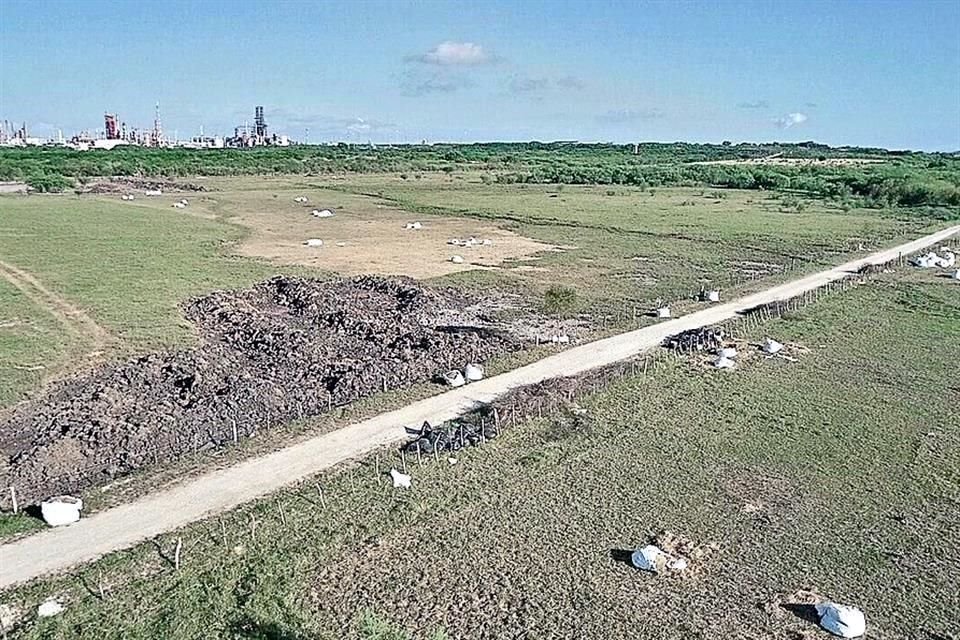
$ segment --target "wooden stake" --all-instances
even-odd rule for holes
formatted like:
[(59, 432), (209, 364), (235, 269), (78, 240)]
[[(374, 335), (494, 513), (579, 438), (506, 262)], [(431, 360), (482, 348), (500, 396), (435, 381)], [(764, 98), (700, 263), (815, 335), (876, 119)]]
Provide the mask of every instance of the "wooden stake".
[(281, 501), (278, 499), (276, 503), (281, 522), (284, 527), (286, 526), (286, 521), (284, 511), (283, 512)]
[(379, 451), (375, 458), (375, 474), (378, 485), (381, 481), (380, 472), (380, 456)]
[(324, 510), (326, 507), (325, 498), (323, 490), (319, 484), (318, 482), (316, 485), (321, 502), (321, 505)]
[(180, 561), (182, 546), (182, 537), (178, 537), (174, 557), (175, 570), (179, 572), (180, 566)]
[(13, 512), (16, 515), (19, 511), (19, 507), (15, 487), (11, 485), (10, 490)]
[(439, 451), (437, 446), (434, 446), (433, 452), (434, 454), (435, 462), (439, 463)]
[(98, 569), (98, 588), (99, 596), (101, 600), (105, 600), (105, 594), (103, 584), (103, 578), (102, 569)]
[(407, 474), (407, 467), (404, 452), (402, 448), (400, 452), (401, 453), (402, 469), (403, 473)]
[(236, 422), (235, 420), (232, 420), (232, 428), (233, 442), (236, 444), (238, 441), (238, 431), (237, 427)]
[(222, 518), (218, 518), (220, 526), (223, 543), (224, 547), (228, 546), (227, 534), (225, 524)]
[(418, 466), (422, 466), (421, 446), (419, 441), (417, 441), (417, 445), (416, 449), (417, 453), (417, 458)]

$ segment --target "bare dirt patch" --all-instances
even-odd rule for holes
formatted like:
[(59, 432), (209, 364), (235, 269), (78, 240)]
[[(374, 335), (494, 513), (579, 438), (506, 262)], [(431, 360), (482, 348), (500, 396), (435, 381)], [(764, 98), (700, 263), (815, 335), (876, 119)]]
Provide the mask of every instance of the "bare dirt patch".
[[(311, 216), (312, 209), (331, 208), (323, 202), (292, 206), (280, 199), (268, 207), (239, 212), (229, 220), (252, 229), (250, 237), (238, 246), (237, 253), (250, 257), (266, 258), (277, 263), (303, 265), (347, 275), (371, 274), (404, 275), (420, 279), (475, 269), (496, 268), (504, 262), (530, 256), (554, 247), (487, 223), (471, 219), (413, 214), (351, 197), (337, 195), (329, 198), (330, 202), (346, 201), (346, 207), (333, 209), (335, 215), (326, 219)], [(472, 237), (490, 242), (469, 247), (449, 245), (451, 239), (467, 240)], [(305, 246), (305, 241), (312, 238), (323, 240), (322, 247)], [(421, 229), (406, 229), (407, 222), (421, 222)], [(464, 259), (459, 265), (450, 261), (454, 255)]]

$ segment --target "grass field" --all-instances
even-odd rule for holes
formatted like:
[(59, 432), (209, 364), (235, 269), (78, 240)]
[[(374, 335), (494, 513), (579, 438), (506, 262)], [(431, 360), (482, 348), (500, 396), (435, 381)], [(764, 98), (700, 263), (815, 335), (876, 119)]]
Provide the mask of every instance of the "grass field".
[[(180, 214), (161, 207), (129, 205), (113, 199), (66, 196), (3, 197), (3, 215), (0, 219), (0, 258), (32, 274), (51, 290), (84, 310), (109, 334), (106, 356), (190, 344), (194, 332), (183, 318), (179, 306), (186, 298), (217, 288), (242, 286), (284, 270), (276, 265), (232, 256), (228, 249), (245, 235), (242, 228), (225, 222)], [(0, 281), (0, 318), (0, 378), (0, 403), (7, 404), (48, 376), (55, 375), (66, 362), (84, 351), (84, 339), (59, 329), (48, 310), (29, 302), (6, 282)]]
[(647, 190), (631, 187), (483, 184), (478, 176), (426, 177), (417, 181), (379, 176), (351, 177), (341, 188), (384, 198), (384, 202), (411, 210), (469, 216), (495, 221), (525, 236), (569, 250), (541, 254), (536, 261), (517, 261), (494, 275), (470, 273), (449, 276), (446, 281), (490, 285), (491, 281), (540, 294), (553, 283), (573, 286), (582, 297), (582, 307), (610, 310), (650, 307), (656, 299), (675, 300), (689, 296), (704, 284), (728, 290), (752, 279), (782, 275), (785, 271), (835, 263), (862, 247), (866, 250), (876, 249), (906, 234), (918, 234), (930, 224), (921, 220), (900, 220), (870, 209), (843, 210), (816, 200), (798, 201), (803, 211), (786, 205), (780, 194), (753, 191), (680, 188)]
[[(101, 561), (66, 578), (44, 581), (7, 594), (3, 602), (28, 610), (49, 595), (63, 596), (69, 609), (57, 618), (26, 622), (21, 638), (423, 638), (442, 630), (452, 637), (502, 637), (506, 631), (529, 637), (746, 638), (828, 637), (779, 603), (803, 588), (864, 608), (870, 638), (949, 638), (959, 633), (960, 436), (954, 420), (960, 394), (956, 375), (960, 352), (960, 309), (955, 282), (926, 273), (900, 271), (831, 297), (760, 328), (748, 341), (771, 335), (790, 344), (797, 361), (748, 356), (735, 371), (715, 371), (689, 360), (664, 359), (645, 375), (627, 376), (580, 402), (590, 413), (580, 428), (551, 417), (524, 423), (483, 448), (460, 455), (458, 464), (413, 464), (414, 489), (395, 491), (375, 475), (372, 461), (319, 479), (324, 498), (312, 482)], [(654, 577), (619, 563), (620, 551), (641, 546), (663, 528), (721, 547), (682, 577)], [(183, 541), (180, 570), (172, 568), (177, 538)]]
[[(844, 212), (810, 201), (803, 213), (782, 211), (782, 201), (758, 191), (662, 189), (654, 193), (630, 187), (606, 188), (483, 184), (475, 174), (406, 180), (394, 177), (306, 178), (214, 178), (202, 180), (212, 191), (187, 195), (193, 204), (184, 211), (169, 208), (180, 195), (122, 203), (117, 196), (5, 196), (0, 224), (0, 259), (28, 273), (103, 329), (103, 345), (83, 331), (65, 332), (43, 303), (26, 299), (1, 281), (0, 349), (0, 406), (11, 403), (74, 360), (88, 362), (130, 353), (189, 344), (193, 335), (178, 306), (184, 299), (216, 288), (243, 286), (281, 271), (310, 273), (380, 271), (440, 276), (437, 282), (521, 293), (535, 305), (551, 285), (571, 286), (578, 293), (577, 309), (623, 318), (649, 310), (660, 297), (668, 302), (688, 297), (704, 284), (727, 289), (759, 279), (783, 279), (790, 271), (840, 261), (862, 243), (865, 251), (927, 228), (924, 222), (898, 220), (867, 209)], [(490, 234), (497, 250), (455, 249), (445, 244), (446, 235), (460, 229), (464, 236)], [(302, 237), (312, 229), (319, 235), (360, 247), (325, 247), (322, 259), (307, 256)], [(333, 207), (344, 214), (328, 221), (314, 219), (292, 202), (292, 194), (309, 193), (312, 206)], [(434, 235), (405, 236), (400, 221), (422, 216)], [(451, 273), (448, 255), (456, 252), (485, 268)], [(564, 250), (539, 250), (556, 245)]]

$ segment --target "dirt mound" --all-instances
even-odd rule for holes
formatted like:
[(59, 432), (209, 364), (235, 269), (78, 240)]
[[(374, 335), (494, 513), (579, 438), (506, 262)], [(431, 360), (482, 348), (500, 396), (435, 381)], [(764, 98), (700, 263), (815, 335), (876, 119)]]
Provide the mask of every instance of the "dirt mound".
[(23, 502), (33, 502), (53, 494), (76, 492), (138, 469), (200, 450), (220, 447), (232, 441), (234, 425), (241, 436), (249, 436), (262, 428), (317, 414), (388, 388), (398, 388), (429, 380), (440, 371), (520, 348), (511, 337), (492, 329), (480, 303), (455, 290), (426, 288), (412, 280), (369, 277), (330, 281), (277, 277), (244, 291), (216, 292), (188, 303), (184, 313), (197, 327), (202, 339), (197, 349), (152, 354), (109, 365), (58, 383), (44, 396), (16, 408), (0, 432), (0, 486), (15, 486)]
[(81, 192), (93, 194), (115, 194), (124, 193), (134, 190), (192, 191), (199, 192), (207, 191), (207, 187), (201, 184), (163, 179), (151, 179), (131, 177), (114, 177), (100, 179), (83, 186)]

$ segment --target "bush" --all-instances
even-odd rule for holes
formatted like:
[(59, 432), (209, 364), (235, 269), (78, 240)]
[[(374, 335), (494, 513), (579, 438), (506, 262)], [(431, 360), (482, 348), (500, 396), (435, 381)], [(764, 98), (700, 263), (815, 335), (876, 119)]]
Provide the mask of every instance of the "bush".
[(58, 174), (36, 174), (27, 177), (26, 183), (29, 187), (38, 192), (45, 193), (61, 192), (65, 189), (72, 186), (72, 182), (63, 176)]
[(561, 315), (572, 310), (576, 304), (576, 291), (568, 286), (554, 285), (549, 288), (545, 293), (543, 307), (546, 313)]

